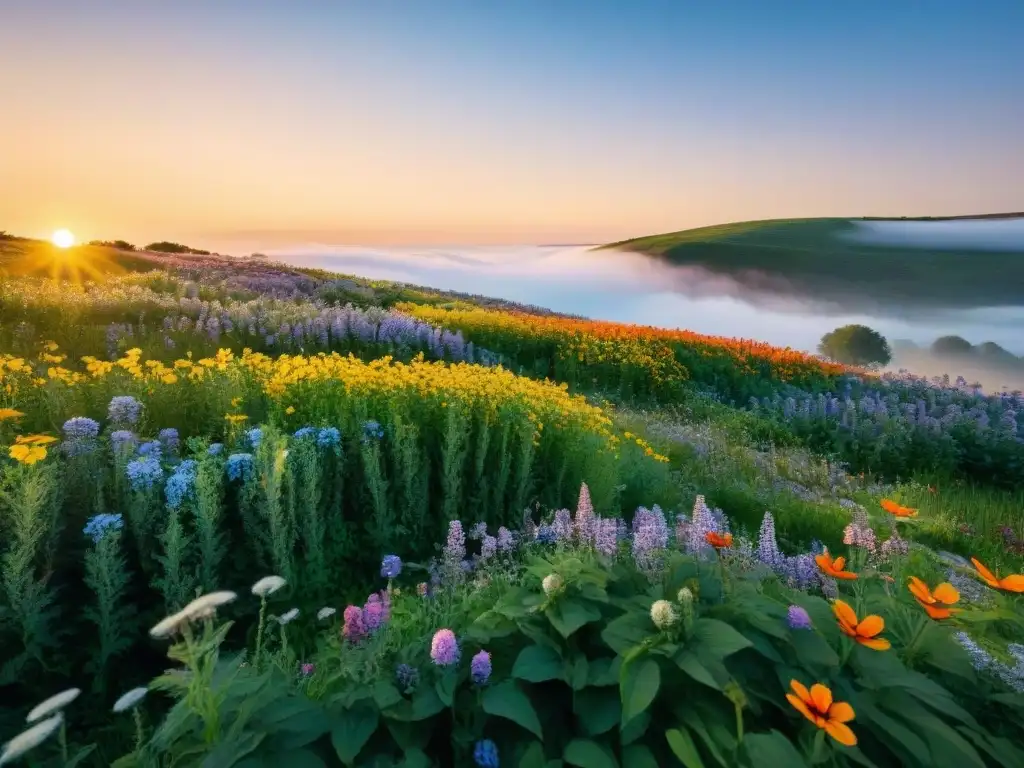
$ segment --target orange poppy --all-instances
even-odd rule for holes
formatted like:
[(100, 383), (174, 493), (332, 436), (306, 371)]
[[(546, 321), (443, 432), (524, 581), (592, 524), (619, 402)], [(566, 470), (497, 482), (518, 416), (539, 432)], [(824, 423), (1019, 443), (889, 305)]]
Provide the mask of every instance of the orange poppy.
[(717, 549), (732, 547), (733, 539), (732, 535), (728, 533), (721, 535), (715, 532), (708, 532), (706, 535), (706, 540), (709, 544)]
[(834, 578), (846, 580), (853, 580), (858, 578), (857, 574), (844, 570), (845, 562), (845, 557), (841, 556), (833, 559), (826, 548), (823, 553), (815, 557), (815, 561), (822, 572)]
[(819, 728), (824, 730), (839, 743), (845, 746), (854, 746), (858, 742), (855, 735), (846, 723), (854, 719), (855, 714), (851, 704), (833, 701), (831, 690), (823, 684), (817, 683), (811, 686), (809, 691), (804, 685), (794, 679), (790, 685), (793, 692), (785, 695), (793, 707)]
[(880, 651), (889, 649), (892, 645), (888, 639), (876, 637), (884, 630), (884, 620), (878, 615), (867, 615), (862, 621), (858, 621), (856, 614), (848, 604), (841, 600), (834, 600), (833, 605), (833, 611), (837, 619), (842, 632), (860, 644), (871, 649)]
[(975, 558), (971, 558), (971, 562), (977, 570), (982, 579), (990, 586), (994, 588), (1016, 593), (1024, 593), (1024, 574), (1012, 574), (1000, 579)]
[(914, 517), (918, 515), (918, 510), (902, 506), (891, 500), (884, 499), (879, 503), (884, 510), (897, 517), (903, 518)]
[(946, 619), (959, 609), (949, 608), (959, 601), (960, 593), (949, 583), (941, 583), (932, 592), (924, 582), (916, 577), (911, 577), (909, 589), (915, 598), (932, 619)]

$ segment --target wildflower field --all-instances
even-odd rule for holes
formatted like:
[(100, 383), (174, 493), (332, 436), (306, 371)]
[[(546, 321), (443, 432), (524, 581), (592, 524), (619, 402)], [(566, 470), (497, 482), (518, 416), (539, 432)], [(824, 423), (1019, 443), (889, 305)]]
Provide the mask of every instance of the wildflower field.
[(966, 382), (871, 376), (764, 344), (561, 317), (529, 307), (211, 256), (159, 256), (92, 248), (51, 255), (40, 244), (12, 257), (8, 242), (0, 272), (0, 763), (45, 766), (812, 766), (1024, 766), (1024, 458), (1021, 393), (984, 394)]

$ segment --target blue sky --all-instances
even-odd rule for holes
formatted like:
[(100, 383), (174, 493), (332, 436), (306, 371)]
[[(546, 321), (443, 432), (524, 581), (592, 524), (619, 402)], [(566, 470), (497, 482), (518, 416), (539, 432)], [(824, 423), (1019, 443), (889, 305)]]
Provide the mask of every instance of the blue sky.
[(1024, 2), (837, 3), (803, 2), (472, 2), (181, 2), (156, 4), (52, 1), (0, 6), (0, 98), (19, 118), (0, 127), (3, 144), (19, 149), (0, 164), (8, 181), (0, 189), (1, 229), (37, 231), (61, 224), (104, 237), (115, 229), (133, 236), (315, 235), (347, 241), (599, 241), (734, 220), (825, 215), (935, 215), (1024, 209), (1024, 79)]

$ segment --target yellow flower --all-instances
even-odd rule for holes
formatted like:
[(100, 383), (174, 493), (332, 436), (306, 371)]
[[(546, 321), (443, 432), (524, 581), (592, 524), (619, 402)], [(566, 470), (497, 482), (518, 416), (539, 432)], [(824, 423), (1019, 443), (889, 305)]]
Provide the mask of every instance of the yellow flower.
[(232, 424), (238, 424), (248, 419), (247, 415), (243, 414), (225, 414), (225, 420)]
[(285, 414), (288, 415), (293, 415), (295, 412), (295, 408), (292, 406), (288, 406), (285, 410)]
[(47, 454), (47, 449), (41, 445), (17, 444), (9, 448), (9, 456), (19, 462), (26, 465), (32, 465), (41, 460), (46, 458)]
[(57, 438), (46, 435), (31, 435), (27, 436), (17, 436), (15, 439), (17, 445), (47, 445), (57, 442)]
[(13, 419), (17, 419), (25, 415), (23, 413), (11, 408), (0, 408), (0, 421), (3, 421)]
[(167, 373), (162, 376), (161, 379), (162, 382), (169, 385), (175, 384), (178, 380), (177, 376), (171, 373)]

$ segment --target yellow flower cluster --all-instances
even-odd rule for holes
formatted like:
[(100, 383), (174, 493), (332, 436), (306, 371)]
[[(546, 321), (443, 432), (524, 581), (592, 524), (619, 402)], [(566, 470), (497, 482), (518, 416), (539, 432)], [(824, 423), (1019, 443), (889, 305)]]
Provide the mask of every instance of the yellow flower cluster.
[(9, 448), (9, 457), (25, 465), (32, 465), (47, 457), (47, 445), (57, 441), (55, 437), (44, 435), (33, 435), (29, 436), (17, 436), (15, 444)]

